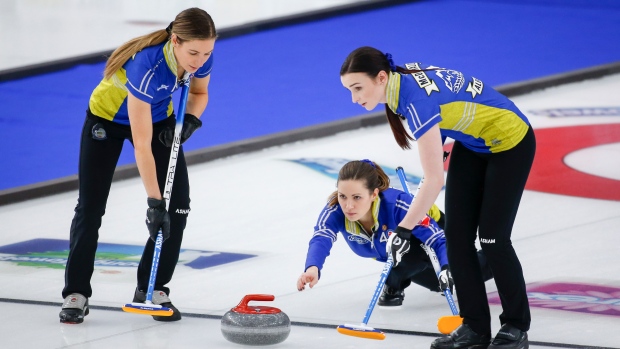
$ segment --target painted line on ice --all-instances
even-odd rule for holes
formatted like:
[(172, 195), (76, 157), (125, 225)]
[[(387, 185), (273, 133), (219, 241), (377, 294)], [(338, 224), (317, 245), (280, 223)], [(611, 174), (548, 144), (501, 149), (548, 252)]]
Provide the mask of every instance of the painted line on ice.
[[(560, 343), (547, 342), (529, 341), (530, 345), (558, 348), (575, 349), (618, 349), (610, 347), (590, 346)], [(61, 307), (63, 303), (59, 302), (53, 302), (0, 298), (0, 303), (12, 303), (33, 305)], [(438, 333), (400, 330), (376, 328), (386, 333), (428, 337), (437, 337), (442, 335)], [(323, 328), (332, 330), (336, 329), (337, 325), (331, 324), (305, 322), (291, 321), (291, 325), (294, 326), (318, 328)], [(222, 316), (216, 315), (183, 312), (183, 317), (211, 319), (214, 320), (221, 320)], [(89, 308), (99, 310), (122, 312), (121, 307), (116, 307), (89, 305)]]

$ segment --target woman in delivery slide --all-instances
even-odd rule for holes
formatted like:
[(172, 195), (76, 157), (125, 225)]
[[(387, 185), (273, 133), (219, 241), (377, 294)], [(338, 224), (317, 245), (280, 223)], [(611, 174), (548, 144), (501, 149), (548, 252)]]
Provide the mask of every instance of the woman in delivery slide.
[[(378, 303), (382, 306), (400, 306), (404, 298), (404, 289), (413, 282), (434, 292), (439, 292), (447, 286), (440, 284), (430, 259), (421, 244), (425, 244), (434, 250), (441, 266), (441, 280), (446, 280), (451, 290), (453, 285), (447, 261), (444, 234), (441, 226), (444, 220), (443, 214), (435, 204), (430, 209), (425, 219), (413, 229), (413, 237), (405, 242), (407, 246), (403, 249), (391, 251), (386, 250), (388, 239), (406, 214), (412, 201), (412, 196), (398, 189), (389, 187), (389, 178), (379, 165), (369, 160), (365, 159), (360, 161), (351, 161), (344, 165), (339, 172), (336, 191), (329, 197), (328, 202), (321, 212), (310, 241), (304, 271), (297, 280), (298, 291), (304, 290), (307, 283), (312, 289), (319, 281), (320, 272), (338, 234), (341, 234), (352, 251), (361, 257), (375, 259), (381, 262), (387, 262), (387, 253), (392, 253), (394, 265), (387, 279)], [(484, 278), (489, 279), (493, 276), (487, 267), (485, 256), (481, 252), (478, 256), (481, 268), (487, 272)]]
[(59, 316), (62, 323), (81, 323), (89, 312), (88, 301), (92, 294), (90, 281), (93, 273), (100, 225), (104, 214), (114, 172), (125, 138), (134, 145), (137, 166), (147, 194), (146, 223), (150, 236), (146, 243), (137, 271), (137, 285), (132, 302), (145, 302), (156, 236), (161, 227), (164, 238), (152, 302), (174, 310), (173, 316), (153, 316), (157, 321), (175, 321), (181, 319), (181, 314), (171, 303), (166, 285), (171, 280), (179, 256), (183, 233), (190, 208), (188, 172), (182, 148), (178, 154), (169, 210), (162, 196), (167, 175), (175, 124), (175, 120), (171, 96), (186, 78), (191, 80), (181, 138), (182, 143), (203, 124), (199, 119), (208, 102), (208, 87), (213, 61), (212, 53), (216, 37), (215, 27), (209, 13), (197, 8), (190, 8), (179, 13), (167, 28), (130, 40), (114, 51), (107, 61), (103, 79), (91, 94), (81, 138), (79, 165), (79, 197), (70, 231), (70, 249), (65, 272), (65, 284), (62, 294), (64, 301)]

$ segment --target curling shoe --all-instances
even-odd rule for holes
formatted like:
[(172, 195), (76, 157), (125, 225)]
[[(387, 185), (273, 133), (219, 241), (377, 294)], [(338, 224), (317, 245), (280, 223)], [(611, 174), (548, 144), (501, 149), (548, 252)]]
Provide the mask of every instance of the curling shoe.
[(65, 298), (59, 315), (61, 323), (76, 324), (82, 323), (85, 316), (89, 314), (89, 310), (88, 299), (81, 294), (76, 293), (72, 293)]
[(515, 327), (511, 325), (506, 323), (501, 328), (489, 347), (488, 349), (529, 349), (529, 343), (528, 339), (527, 332), (522, 331)]
[[(173, 310), (173, 316), (152, 316), (154, 320), (168, 322), (181, 320), (182, 317), (180, 312), (177, 308), (172, 305), (171, 301), (168, 296), (164, 291), (155, 290), (153, 293), (152, 300), (153, 304), (160, 305), (169, 308)], [(134, 294), (133, 302), (140, 303), (144, 303), (146, 300), (146, 292), (138, 289), (137, 288)]]
[(435, 339), (432, 343), (430, 349), (487, 349), (491, 341), (490, 335), (480, 335), (473, 331), (467, 324), (463, 324), (453, 331), (450, 335)]
[(403, 302), (404, 296), (404, 290), (397, 290), (390, 287), (386, 285), (383, 289), (380, 297), (378, 301), (378, 306), (401, 306)]

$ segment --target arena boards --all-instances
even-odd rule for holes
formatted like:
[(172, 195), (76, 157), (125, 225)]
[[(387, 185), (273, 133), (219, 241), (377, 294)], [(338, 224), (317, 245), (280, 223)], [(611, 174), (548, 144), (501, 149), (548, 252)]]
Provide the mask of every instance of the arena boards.
[[(238, 347), (221, 336), (219, 319), (247, 293), (263, 293), (276, 295), (270, 304), (285, 311), (293, 322), (290, 337), (277, 348), (426, 348), (437, 334), (436, 320), (450, 311), (442, 297), (412, 285), (407, 289), (404, 305), (398, 309), (376, 308), (368, 325), (386, 331), (385, 341), (374, 341), (339, 335), (335, 329), (338, 324), (359, 321), (377, 282), (383, 264), (355, 257), (341, 241), (337, 242), (328, 259), (319, 284), (314, 289), (298, 292), (294, 284), (303, 267), (308, 242), (318, 214), (335, 185), (333, 176), (344, 160), (370, 158), (389, 169), (402, 165), (412, 178), (421, 176), (416, 149), (404, 153), (394, 144), (387, 126), (375, 126), (191, 166), (192, 206), (181, 257), (171, 288), (171, 298), (186, 317), (179, 323), (164, 324), (119, 311), (133, 294), (137, 256), (145, 240), (143, 186), (137, 178), (114, 183), (100, 235), (100, 251), (93, 279), (92, 310), (82, 325), (59, 325), (58, 318), (69, 227), (77, 195), (76, 191), (0, 207), (0, 220), (5, 231), (0, 246), (0, 269), (5, 287), (0, 290), (1, 307), (12, 319), (4, 323), (1, 347), (63, 348), (155, 347), (166, 348)], [(513, 243), (523, 263), (532, 311), (531, 348), (617, 348), (620, 338), (615, 331), (620, 325), (620, 284), (617, 277), (620, 213), (617, 184), (620, 179), (620, 140), (615, 130), (620, 121), (620, 101), (610, 91), (620, 91), (620, 75), (616, 75), (553, 88), (512, 99), (529, 116), (538, 137), (537, 167), (526, 190), (514, 230)], [(486, 283), (496, 330), (500, 309), (493, 282)], [(554, 165), (552, 174), (544, 172), (546, 164)], [(592, 190), (573, 191), (576, 185)]]

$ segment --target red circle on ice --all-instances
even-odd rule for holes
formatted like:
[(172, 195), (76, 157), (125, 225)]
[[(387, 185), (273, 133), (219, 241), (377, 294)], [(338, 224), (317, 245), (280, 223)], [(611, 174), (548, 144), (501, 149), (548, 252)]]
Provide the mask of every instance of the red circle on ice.
[[(605, 144), (620, 142), (620, 124), (606, 124), (573, 126), (535, 129), (535, 133), (537, 144), (536, 154), (531, 172), (525, 189), (535, 191), (588, 198), (620, 201), (620, 181), (585, 173), (568, 166), (564, 161), (565, 157), (574, 151)], [(451, 151), (452, 143), (444, 145), (444, 150)], [(618, 159), (609, 159), (609, 161), (618, 163)], [(444, 166), (447, 171), (449, 161)]]

